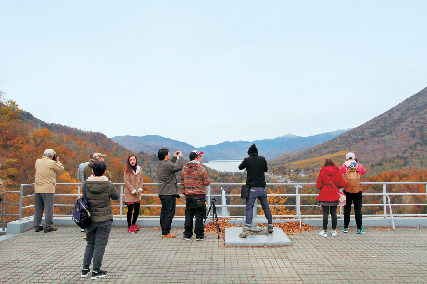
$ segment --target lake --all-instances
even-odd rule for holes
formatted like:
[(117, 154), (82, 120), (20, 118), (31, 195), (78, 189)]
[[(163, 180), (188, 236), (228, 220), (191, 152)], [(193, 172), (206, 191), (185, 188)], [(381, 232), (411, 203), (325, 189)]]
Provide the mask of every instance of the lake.
[(238, 167), (243, 160), (244, 159), (240, 160), (213, 160), (206, 163), (202, 163), (206, 166), (212, 169), (223, 172), (243, 172), (239, 170), (238, 171)]

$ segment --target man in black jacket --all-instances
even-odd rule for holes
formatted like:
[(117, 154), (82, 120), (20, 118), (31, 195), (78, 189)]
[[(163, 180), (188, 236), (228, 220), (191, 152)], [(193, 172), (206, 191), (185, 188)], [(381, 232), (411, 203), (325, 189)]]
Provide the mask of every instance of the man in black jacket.
[(250, 229), (253, 217), (253, 209), (256, 198), (258, 198), (265, 213), (265, 217), (267, 218), (269, 231), (271, 234), (273, 231), (273, 226), (272, 215), (268, 204), (265, 177), (265, 173), (268, 169), (266, 159), (262, 156), (258, 156), (258, 150), (254, 143), (248, 150), (249, 157), (245, 158), (239, 166), (240, 170), (246, 169), (247, 173), (246, 185), (250, 188), (249, 194), (249, 198), (246, 199), (246, 219), (245, 224), (244, 231), (249, 231)]

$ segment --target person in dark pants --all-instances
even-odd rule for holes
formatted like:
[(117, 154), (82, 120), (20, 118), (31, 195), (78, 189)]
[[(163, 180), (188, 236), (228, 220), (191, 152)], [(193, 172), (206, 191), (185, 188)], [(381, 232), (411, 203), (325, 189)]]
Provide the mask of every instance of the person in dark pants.
[(176, 173), (182, 170), (184, 163), (183, 154), (179, 151), (175, 152), (171, 160), (169, 149), (163, 148), (158, 151), (159, 161), (157, 165), (158, 189), (159, 197), (162, 205), (160, 217), (160, 224), (162, 231), (162, 238), (175, 238), (176, 235), (170, 233), (173, 218), (175, 214), (176, 198), (179, 198), (178, 188), (176, 176)]
[(351, 207), (352, 202), (354, 207), (355, 218), (357, 229), (357, 233), (360, 234), (366, 233), (362, 226), (362, 208), (363, 200), (362, 191), (361, 191), (357, 193), (351, 193), (344, 191), (346, 195), (346, 203), (344, 206), (344, 226), (343, 231), (344, 233), (348, 233), (348, 229), (350, 221)]
[[(346, 204), (344, 207), (344, 225), (343, 232), (348, 234), (348, 227), (350, 222), (351, 204), (354, 203), (355, 219), (357, 227), (357, 234), (365, 234), (365, 231), (362, 226), (362, 188), (361, 183), (356, 189), (350, 188), (349, 183), (345, 188), (344, 192), (346, 196)], [(341, 167), (340, 172), (345, 176), (347, 171), (351, 168), (356, 168), (356, 169), (360, 176), (366, 174), (366, 170), (364, 168), (356, 159), (354, 153), (351, 152), (346, 154), (346, 161)]]
[(274, 232), (273, 231), (273, 226), (272, 215), (270, 210), (268, 201), (267, 196), (265, 177), (265, 173), (268, 169), (266, 159), (262, 156), (258, 156), (258, 150), (254, 143), (248, 150), (249, 157), (245, 158), (239, 166), (239, 170), (246, 169), (247, 173), (246, 185), (250, 188), (249, 197), (246, 201), (246, 216), (245, 225), (242, 231), (249, 231), (250, 229), (253, 217), (253, 209), (255, 201), (258, 198), (264, 211), (266, 217), (268, 222), (268, 228), (270, 233)]
[(336, 230), (337, 224), (337, 208), (339, 204), (339, 189), (345, 187), (346, 183), (340, 173), (340, 169), (336, 165), (331, 159), (326, 159), (320, 171), (316, 184), (316, 186), (320, 191), (318, 198), (319, 205), (323, 206), (322, 207), (323, 215), (323, 229), (318, 235), (327, 238), (327, 233), (328, 217), (330, 213), (332, 220), (332, 228), (331, 235), (335, 237), (337, 234)]
[(101, 266), (106, 246), (108, 242), (110, 232), (113, 220), (113, 216), (111, 208), (111, 199), (115, 200), (119, 200), (119, 193), (105, 175), (107, 165), (102, 161), (98, 161), (93, 164), (93, 175), (88, 178), (85, 185), (86, 195), (86, 199), (88, 203), (88, 209), (91, 214), (91, 225), (86, 228), (86, 239), (87, 243), (84, 255), (81, 277), (87, 277), (90, 272), (90, 264), (93, 259), (93, 266), (92, 279), (102, 278), (106, 276), (109, 272), (101, 270)]
[(184, 232), (184, 240), (190, 240), (193, 234), (193, 219), (195, 216), (195, 225), (194, 232), (196, 236), (196, 241), (201, 241), (205, 239), (204, 232), (204, 227), (203, 220), (206, 216), (206, 191), (205, 186), (209, 186), (210, 182), (206, 169), (201, 165), (202, 161), (202, 154), (205, 153), (194, 150), (189, 155), (190, 162), (185, 165), (181, 173), (181, 189), (186, 198), (186, 202)]

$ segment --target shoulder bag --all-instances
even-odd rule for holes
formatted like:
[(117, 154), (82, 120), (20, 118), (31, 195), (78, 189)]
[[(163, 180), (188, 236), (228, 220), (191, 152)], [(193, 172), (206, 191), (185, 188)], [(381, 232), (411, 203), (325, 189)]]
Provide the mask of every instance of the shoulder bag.
[(346, 195), (341, 191), (339, 191), (335, 185), (331, 180), (328, 175), (326, 175), (330, 181), (332, 185), (336, 190), (338, 192), (339, 198), (339, 205), (342, 206), (346, 205)]
[(247, 199), (249, 196), (249, 190), (250, 190), (249, 186), (245, 185), (242, 185), (241, 190), (241, 198), (243, 199)]

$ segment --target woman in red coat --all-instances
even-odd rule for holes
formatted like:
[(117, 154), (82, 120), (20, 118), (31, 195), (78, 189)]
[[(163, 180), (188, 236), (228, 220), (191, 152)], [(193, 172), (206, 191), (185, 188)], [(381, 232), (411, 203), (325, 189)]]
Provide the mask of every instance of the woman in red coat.
[(316, 186), (320, 191), (318, 198), (319, 203), (322, 207), (323, 211), (323, 230), (319, 234), (320, 236), (327, 237), (327, 233), (328, 217), (330, 212), (332, 219), (332, 237), (337, 235), (336, 229), (337, 223), (337, 207), (339, 204), (339, 188), (343, 188), (347, 185), (345, 181), (340, 173), (340, 169), (336, 165), (331, 159), (326, 159), (320, 171), (316, 185)]

